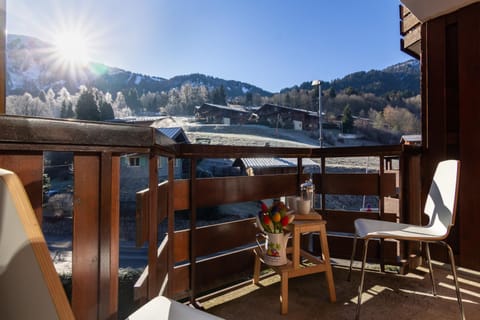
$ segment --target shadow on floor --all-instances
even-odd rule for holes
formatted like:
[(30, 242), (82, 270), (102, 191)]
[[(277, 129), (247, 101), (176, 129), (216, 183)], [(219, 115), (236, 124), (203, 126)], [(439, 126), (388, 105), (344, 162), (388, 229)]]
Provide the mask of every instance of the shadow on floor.
[[(287, 315), (280, 315), (280, 277), (270, 272), (262, 280), (260, 286), (249, 284), (217, 297), (211, 297), (201, 301), (207, 312), (228, 319), (330, 319), (354, 319), (360, 273), (359, 269), (354, 269), (351, 282), (347, 281), (348, 267), (336, 264), (333, 269), (337, 298), (337, 303), (330, 303), (324, 274), (315, 274), (289, 280), (289, 311)], [(371, 271), (366, 273), (364, 294), (361, 315), (362, 319), (459, 319), (460, 313), (456, 298), (455, 289), (449, 266), (441, 263), (434, 263), (434, 274), (437, 287), (437, 297), (432, 296), (431, 284), (427, 268), (419, 267), (414, 272), (404, 275)], [(458, 273), (464, 306), (467, 319), (478, 319), (480, 312), (480, 272), (459, 268)]]

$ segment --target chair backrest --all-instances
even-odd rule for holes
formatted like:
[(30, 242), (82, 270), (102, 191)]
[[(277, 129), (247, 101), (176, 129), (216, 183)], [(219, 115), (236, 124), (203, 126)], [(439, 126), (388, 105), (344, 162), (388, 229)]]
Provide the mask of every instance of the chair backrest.
[(458, 191), (459, 180), (460, 162), (457, 160), (446, 160), (439, 163), (435, 171), (426, 202), (424, 212), (430, 219), (428, 225), (439, 238), (446, 238), (455, 221), (457, 197)]
[(0, 293), (1, 301), (0, 314), (1, 319), (75, 319), (72, 310), (52, 261), (43, 235), (23, 185), (17, 175), (10, 171), (0, 169)]

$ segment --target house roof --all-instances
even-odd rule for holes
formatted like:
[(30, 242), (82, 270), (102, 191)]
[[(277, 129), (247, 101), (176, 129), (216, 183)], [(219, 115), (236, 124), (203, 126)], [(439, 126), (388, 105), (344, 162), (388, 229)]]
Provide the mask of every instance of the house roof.
[(461, 8), (466, 6), (480, 1), (480, 0), (415, 0), (400, 0), (421, 22), (424, 22), (435, 18), (455, 11)]
[[(284, 106), (273, 104), (268, 103), (263, 105), (258, 109), (260, 110), (263, 108), (273, 108), (282, 109), (286, 111), (290, 111), (307, 114), (308, 116), (313, 117), (317, 117), (318, 119), (318, 113), (317, 111), (313, 111), (297, 108), (295, 108)], [(259, 110), (255, 111), (258, 112), (258, 111)]]
[(422, 141), (422, 136), (419, 134), (414, 134), (412, 135), (403, 135), (401, 138), (401, 143), (412, 144), (420, 144)]
[(267, 103), (263, 105), (262, 104), (262, 108), (261, 106), (260, 109), (267, 108), (276, 108), (283, 109), (288, 111), (292, 111), (304, 113), (309, 113), (310, 111), (302, 109), (289, 107), (285, 106), (278, 105), (274, 104)]
[[(274, 167), (278, 168), (285, 167), (283, 168), (292, 167), (297, 167), (297, 158), (273, 158), (243, 158), (239, 159), (244, 163), (245, 168), (261, 169), (259, 168), (270, 168)], [(302, 165), (305, 171), (307, 168), (312, 170), (312, 172), (320, 171), (320, 164), (319, 164), (308, 158), (304, 158), (302, 161)], [(307, 171), (310, 172), (310, 170)]]
[(190, 143), (188, 138), (184, 131), (181, 127), (167, 127), (165, 128), (157, 128), (155, 129), (159, 131), (166, 136), (178, 143)]
[(205, 103), (200, 106), (195, 107), (199, 110), (205, 107), (209, 107), (214, 108), (225, 110), (238, 112), (243, 113), (251, 113), (242, 106), (238, 105), (228, 105), (228, 106), (213, 104), (209, 103)]

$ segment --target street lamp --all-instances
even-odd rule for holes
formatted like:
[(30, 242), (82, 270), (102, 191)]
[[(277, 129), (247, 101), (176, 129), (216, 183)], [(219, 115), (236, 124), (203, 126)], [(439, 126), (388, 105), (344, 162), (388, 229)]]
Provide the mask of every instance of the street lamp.
[(318, 94), (319, 108), (318, 112), (319, 118), (319, 143), (321, 149), (323, 146), (322, 124), (321, 118), (322, 114), (321, 105), (321, 84), (320, 80), (313, 80), (311, 85), (314, 86), (318, 86)]

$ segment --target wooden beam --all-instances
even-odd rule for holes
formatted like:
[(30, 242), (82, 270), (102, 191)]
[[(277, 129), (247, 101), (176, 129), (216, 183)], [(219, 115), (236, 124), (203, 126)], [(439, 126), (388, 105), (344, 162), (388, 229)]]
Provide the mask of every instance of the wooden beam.
[(131, 125), (82, 121), (79, 120), (71, 121), (63, 119), (53, 119), (18, 116), (12, 116), (0, 115), (0, 142), (29, 143), (59, 145), (67, 145), (70, 152), (73, 146), (83, 145), (92, 147), (96, 146), (117, 147), (151, 148), (155, 146), (166, 148), (173, 148), (171, 140), (151, 127), (144, 127)]
[(158, 234), (157, 207), (158, 163), (158, 158), (155, 154), (151, 154), (149, 161), (149, 188), (150, 192), (149, 197), (149, 214), (148, 259), (148, 268), (153, 271), (149, 274), (148, 283), (148, 299), (152, 299), (153, 297), (157, 296), (159, 291), (156, 272), (157, 268), (157, 252)]
[(116, 319), (118, 308), (118, 280), (119, 258), (119, 197), (120, 175), (120, 161), (118, 156), (112, 156), (110, 152), (101, 153), (100, 181), (101, 185), (100, 212), (100, 219), (99, 267), (100, 271), (99, 278), (99, 319)]
[(76, 173), (74, 180), (74, 214), (73, 235), (72, 258), (72, 308), (77, 320), (98, 319), (99, 302), (99, 231), (100, 175), (100, 158), (96, 155), (80, 155), (74, 154), (74, 170)]
[(200, 193), (198, 189), (196, 173), (197, 162), (197, 158), (192, 158), (190, 162), (190, 201), (191, 205), (190, 214), (190, 248), (189, 252), (190, 270), (190, 281), (189, 285), (190, 291), (190, 302), (195, 305), (196, 291), (196, 274), (197, 242), (199, 238), (197, 235), (197, 203), (198, 197)]
[(3, 151), (0, 151), (0, 168), (3, 168), (15, 172), (22, 182), (25, 188), (40, 225), (42, 224), (43, 216), (42, 200), (43, 190), (43, 153), (39, 152), (21, 152), (7, 153)]
[(401, 21), (401, 31), (400, 29), (401, 35), (405, 36), (408, 32), (412, 31), (413, 28), (418, 27), (419, 27), (420, 23), (420, 21), (412, 14), (407, 14), (409, 15), (405, 15)]
[(175, 158), (169, 156), (168, 161), (168, 199), (167, 203), (168, 213), (168, 249), (167, 260), (168, 264), (167, 268), (169, 277), (167, 287), (167, 295), (172, 298), (174, 290), (177, 281), (179, 281), (183, 278), (178, 278), (174, 273), (175, 264), (174, 255), (174, 249), (175, 243), (174, 234), (175, 230), (174, 201), (174, 186), (175, 188), (174, 180)]

